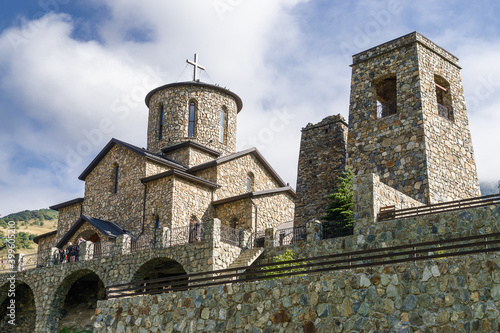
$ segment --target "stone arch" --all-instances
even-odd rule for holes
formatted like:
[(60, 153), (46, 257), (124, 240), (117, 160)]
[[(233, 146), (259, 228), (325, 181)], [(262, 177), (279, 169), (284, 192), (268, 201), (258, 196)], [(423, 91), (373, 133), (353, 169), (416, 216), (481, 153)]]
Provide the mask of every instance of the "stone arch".
[[(9, 280), (0, 287), (0, 332), (35, 332), (37, 308), (33, 290), (29, 285), (21, 280), (17, 279), (11, 282)], [(15, 324), (14, 326), (8, 323), (13, 319)], [(13, 299), (15, 303), (11, 303)], [(13, 310), (9, 309), (10, 306)]]
[[(135, 272), (130, 282), (144, 281), (168, 277), (181, 276), (186, 275), (187, 273), (182, 264), (175, 260), (171, 258), (165, 257), (158, 257), (148, 261), (140, 266)], [(186, 278), (180, 278), (181, 281), (185, 279), (186, 282), (181, 285), (187, 285), (187, 280)], [(144, 286), (149, 285), (145, 281)]]
[(51, 310), (46, 325), (50, 331), (58, 331), (64, 326), (71, 326), (80, 329), (85, 329), (92, 325), (91, 317), (94, 313), (98, 300), (102, 300), (106, 299), (104, 282), (97, 273), (89, 269), (81, 269), (73, 272), (64, 278), (55, 291), (50, 308)]

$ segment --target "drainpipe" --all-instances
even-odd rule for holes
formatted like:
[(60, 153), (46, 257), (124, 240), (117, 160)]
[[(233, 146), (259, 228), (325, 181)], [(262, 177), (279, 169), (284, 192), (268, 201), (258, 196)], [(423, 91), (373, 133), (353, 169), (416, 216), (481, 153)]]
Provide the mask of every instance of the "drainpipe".
[(258, 206), (254, 201), (252, 198), (252, 194), (250, 194), (250, 199), (255, 208), (255, 219), (253, 228), (253, 232), (257, 232), (257, 228), (258, 214)]

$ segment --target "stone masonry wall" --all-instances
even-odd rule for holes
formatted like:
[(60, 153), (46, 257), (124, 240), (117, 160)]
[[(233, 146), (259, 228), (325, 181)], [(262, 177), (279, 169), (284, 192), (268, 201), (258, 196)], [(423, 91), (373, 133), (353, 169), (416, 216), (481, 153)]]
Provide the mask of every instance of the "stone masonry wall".
[[(119, 145), (115, 145), (86, 178), (85, 183), (85, 190), (84, 213), (89, 216), (107, 221), (115, 222), (123, 228), (133, 233), (139, 232), (141, 225), (143, 205), (144, 186), (139, 179), (146, 176), (146, 165), (145, 158)], [(119, 167), (119, 173), (118, 192), (115, 194), (113, 190), (114, 174), (114, 169), (117, 164)]]
[(259, 191), (277, 188), (280, 187), (279, 183), (269, 174), (253, 154), (248, 154), (239, 158), (217, 165), (217, 178), (216, 183), (223, 186), (215, 191), (216, 196), (214, 200), (218, 200), (247, 192), (247, 175), (250, 171), (254, 175), (254, 179), (252, 191)]
[(330, 201), (328, 197), (338, 185), (337, 179), (345, 172), (347, 156), (347, 124), (341, 114), (327, 117), (320, 122), (314, 125), (310, 123), (302, 130), (298, 167), (297, 188), (297, 197), (295, 203), (295, 222), (301, 225), (313, 218), (320, 218), (324, 215)]
[[(194, 83), (187, 83), (174, 85), (158, 91), (152, 95), (149, 102), (148, 135), (148, 150), (161, 155), (161, 149), (173, 145), (190, 140), (194, 141), (227, 155), (236, 152), (236, 139), (237, 105), (234, 98), (218, 89), (198, 85)], [(188, 137), (189, 106), (190, 101), (195, 101), (196, 105), (195, 132), (193, 137)], [(219, 142), (220, 118), (220, 111), (223, 107), (226, 111), (226, 130), (224, 143)], [(159, 119), (162, 105), (165, 105), (163, 138), (159, 140)]]
[(56, 239), (61, 239), (69, 230), (78, 219), (81, 215), (82, 209), (82, 203), (77, 203), (72, 205), (64, 207), (59, 210)]
[[(433, 203), (470, 197), (479, 195), (476, 171), (463, 95), (458, 60), (447, 52), (417, 33), (412, 33), (353, 56), (348, 144), (350, 162), (356, 174), (374, 173), (379, 175), (382, 182), (424, 203)], [(377, 111), (375, 86), (377, 81), (390, 76), (396, 77), (397, 113), (377, 119)], [(450, 83), (450, 91), (455, 120), (445, 119), (437, 114), (436, 89), (433, 75), (440, 75)]]
[(251, 230), (254, 228), (255, 220), (255, 208), (249, 198), (218, 205), (215, 208), (216, 213), (216, 217), (220, 220), (223, 225), (230, 226), (230, 222), (234, 219), (238, 219), (236, 225), (237, 229), (246, 229)]
[[(129, 254), (130, 244), (115, 248), (110, 256), (86, 260), (83, 254), (79, 262), (72, 262), (60, 265), (48, 265), (14, 273), (16, 282), (20, 284), (25, 283), (34, 294), (34, 304), (25, 304), (36, 308), (36, 328), (33, 332), (58, 332), (58, 322), (66, 296), (74, 282), (78, 279), (88, 274), (95, 273), (106, 287), (114, 284), (131, 282), (133, 278), (140, 269), (147, 266), (151, 261), (161, 258), (173, 260), (181, 264), (184, 270), (188, 273), (204, 272), (209, 270), (226, 268), (240, 253), (240, 248), (221, 242), (220, 235), (220, 221), (216, 220), (205, 222), (206, 237), (203, 241), (163, 248), (159, 242), (156, 249), (151, 247)], [(6, 299), (7, 293), (3, 292), (9, 285), (8, 278), (12, 277), (11, 273), (0, 274), (0, 304)], [(115, 244), (121, 244), (125, 242), (125, 236), (119, 236)]]
[[(472, 141), (469, 128), (466, 106), (460, 72), (460, 67), (448, 61), (432, 51), (426, 46), (418, 45), (418, 52), (420, 71), (420, 80), (422, 99), (428, 103), (421, 103), (424, 115), (424, 130), (427, 160), (427, 166), (429, 173), (430, 202), (436, 203), (481, 196), (477, 174)], [(447, 119), (439, 115), (436, 101), (435, 74), (440, 76), (450, 83), (449, 91), (451, 95), (453, 114), (453, 120)]]
[(255, 197), (254, 200), (258, 208), (257, 225), (257, 230), (263, 231), (268, 228), (276, 227), (282, 223), (293, 221), (294, 215), (294, 199), (286, 192), (277, 193)]
[(192, 216), (196, 216), (200, 221), (207, 221), (213, 219), (213, 208), (210, 203), (211, 203), (213, 195), (213, 191), (211, 188), (177, 177), (174, 180), (174, 189), (172, 207), (172, 226), (179, 226), (188, 225), (189, 220)]
[(412, 331), (469, 332), (473, 331), (496, 332), (500, 329), (500, 257), (497, 253), (449, 259), (422, 261), (411, 263), (379, 266), (369, 269), (358, 269), (309, 275), (275, 280), (226, 285), (158, 295), (118, 299), (98, 302), (94, 326), (95, 332), (124, 331), (152, 332), (217, 332), (221, 331), (242, 332), (387, 332), (392, 331), (405, 332)]
[(200, 150), (193, 147), (183, 147), (163, 154), (165, 157), (183, 165), (189, 168), (200, 164), (214, 160), (216, 156)]

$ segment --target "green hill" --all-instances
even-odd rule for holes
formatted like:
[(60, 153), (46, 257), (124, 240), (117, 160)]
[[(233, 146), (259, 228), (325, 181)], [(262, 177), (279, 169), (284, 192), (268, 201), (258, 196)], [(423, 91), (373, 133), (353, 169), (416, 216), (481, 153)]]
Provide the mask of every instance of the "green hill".
[[(16, 213), (10, 214), (0, 219), (0, 250), (6, 244), (4, 240), (8, 232), (8, 221), (15, 221), (16, 235), (15, 242), (16, 252), (31, 253), (36, 252), (37, 246), (32, 239), (38, 235), (57, 229), (58, 212), (50, 209), (40, 209), (38, 210), (27, 210)], [(0, 255), (7, 251), (5, 248), (0, 251)]]

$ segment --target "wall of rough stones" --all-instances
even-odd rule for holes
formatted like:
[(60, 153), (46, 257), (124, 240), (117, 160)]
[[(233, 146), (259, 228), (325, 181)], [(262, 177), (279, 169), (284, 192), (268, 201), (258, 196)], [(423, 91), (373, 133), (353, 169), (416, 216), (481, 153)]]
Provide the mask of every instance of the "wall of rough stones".
[(215, 201), (247, 192), (247, 175), (250, 171), (253, 175), (254, 179), (252, 191), (261, 191), (280, 187), (280, 184), (272, 177), (270, 173), (266, 171), (264, 167), (253, 154), (248, 154), (239, 158), (217, 165), (217, 176), (216, 183), (223, 186), (215, 191), (216, 197)]
[[(423, 101), (429, 101), (429, 103), (421, 103), (424, 117), (424, 129), (427, 160), (427, 166), (429, 173), (430, 202), (442, 202), (479, 196), (481, 195), (478, 181), (472, 141), (470, 133), (464, 94), (459, 66), (431, 50), (428, 45), (433, 43), (423, 39), (423, 43), (417, 46), (420, 70), (421, 97)], [(449, 93), (451, 94), (453, 119), (446, 119), (438, 114), (435, 89), (435, 80), (434, 75), (439, 75), (449, 83)]]
[(287, 192), (277, 193), (264, 195), (255, 197), (254, 201), (258, 208), (257, 223), (257, 230), (264, 230), (267, 228), (271, 228), (276, 227), (282, 223), (293, 221), (294, 215), (294, 198)]
[(213, 219), (213, 208), (210, 203), (211, 203), (213, 196), (212, 189), (178, 177), (174, 178), (174, 184), (172, 208), (172, 226), (180, 226), (187, 225), (190, 219), (193, 215), (202, 221), (207, 221)]
[(234, 219), (238, 220), (237, 221), (237, 228), (246, 229), (253, 229), (255, 222), (255, 208), (250, 199), (249, 198), (218, 205), (215, 207), (215, 211), (216, 217), (220, 220), (222, 224), (230, 226), (230, 222)]
[[(149, 100), (148, 137), (148, 150), (161, 155), (161, 149), (189, 140), (194, 141), (227, 155), (236, 152), (236, 129), (238, 108), (235, 98), (220, 88), (204, 84), (200, 85), (194, 82), (173, 84), (153, 93)], [(194, 137), (188, 138), (189, 104), (192, 100), (196, 102), (196, 121)], [(219, 142), (220, 118), (220, 111), (223, 107), (226, 111), (226, 128), (225, 139), (223, 143)], [(165, 105), (163, 138), (159, 140), (159, 121), (161, 109)]]
[(500, 329), (500, 258), (497, 253), (462, 258), (422, 261), (412, 263), (307, 275), (299, 277), (196, 289), (189, 291), (104, 301), (99, 301), (94, 326), (95, 332), (106, 332), (110, 329), (116, 332), (136, 331), (153, 332), (207, 332), (222, 331), (245, 332), (320, 332), (391, 331), (496, 332)]
[(377, 221), (380, 210), (383, 207), (394, 205), (396, 209), (401, 209), (422, 206), (422, 203), (380, 182), (380, 176), (373, 174), (353, 176), (353, 210), (355, 233), (365, 226), (369, 226)]
[[(81, 215), (83, 210), (82, 207), (82, 203), (77, 203), (72, 205), (64, 207), (59, 209), (56, 239), (61, 239), (69, 230), (78, 219)], [(40, 241), (41, 242), (44, 238), (41, 238)]]
[[(134, 231), (140, 228), (140, 222), (142, 218), (144, 186), (140, 181), (146, 174), (146, 158), (143, 157), (119, 145), (115, 145), (86, 178), (85, 187), (84, 214), (89, 214), (91, 217), (107, 221), (112, 221), (116, 223), (126, 230)], [(114, 178), (114, 169), (117, 164), (119, 167), (119, 175), (118, 190), (115, 195), (113, 188)]]
[[(474, 161), (463, 97), (463, 92), (457, 59), (417, 33), (412, 33), (353, 56), (348, 143), (349, 162), (356, 174), (374, 173), (379, 175), (382, 182), (424, 203), (432, 203), (479, 195)], [(396, 77), (397, 113), (377, 120), (377, 111), (375, 87), (376, 80), (392, 74)], [(453, 98), (453, 107), (457, 109), (457, 119), (452, 122), (437, 115), (437, 109), (434, 79), (435, 74), (441, 75), (449, 81)], [(457, 171), (456, 176), (448, 177), (453, 170)]]
[(183, 165), (189, 168), (200, 164), (214, 160), (216, 156), (200, 150), (194, 147), (187, 146), (167, 152), (163, 154), (165, 157)]
[[(138, 252), (130, 253), (130, 245), (117, 247), (119, 252), (115, 251), (109, 256), (67, 263), (62, 265), (46, 265), (42, 267), (27, 270), (15, 273), (16, 283), (25, 283), (33, 293), (36, 310), (36, 327), (35, 332), (57, 332), (58, 321), (66, 295), (75, 281), (82, 277), (91, 273), (95, 273), (105, 286), (121, 283), (130, 282), (138, 270), (144, 265), (156, 258), (168, 258), (180, 263), (187, 273), (201, 272), (224, 268), (238, 256), (241, 250), (240, 248), (221, 242), (220, 237), (220, 221), (215, 220), (205, 223), (206, 237), (204, 241), (162, 248), (148, 248)], [(5, 290), (9, 286), (7, 280), (12, 274), (0, 274), (0, 291)], [(0, 304), (4, 301), (8, 294), (0, 292)], [(123, 244), (125, 236), (119, 236), (116, 244)], [(88, 247), (89, 242), (81, 247)]]
[(327, 117), (317, 124), (313, 124), (309, 123), (302, 131), (298, 165), (297, 188), (297, 197), (295, 203), (295, 220), (297, 224), (302, 225), (312, 218), (320, 218), (324, 215), (330, 201), (328, 197), (338, 185), (337, 179), (345, 172), (347, 156), (347, 124), (341, 114)]

